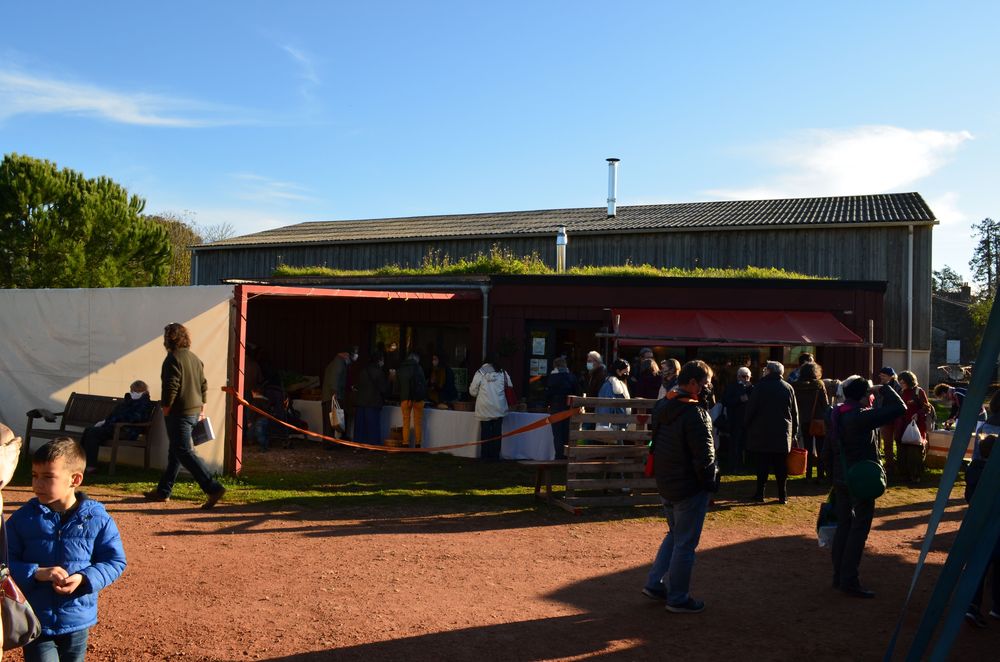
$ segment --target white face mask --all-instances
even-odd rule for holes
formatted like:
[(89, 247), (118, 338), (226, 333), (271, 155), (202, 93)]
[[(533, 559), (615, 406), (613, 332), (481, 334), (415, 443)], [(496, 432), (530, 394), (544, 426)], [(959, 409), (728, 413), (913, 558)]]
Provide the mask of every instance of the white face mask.
[(594, 363), (589, 361), (586, 363), (586, 367), (588, 371), (593, 371), (594, 367)]
[(355, 361), (357, 360), (359, 355), (357, 353), (353, 353), (351, 356), (351, 361)]
[(145, 393), (130, 391), (130, 396), (132, 400), (138, 400), (142, 398), (142, 397)]

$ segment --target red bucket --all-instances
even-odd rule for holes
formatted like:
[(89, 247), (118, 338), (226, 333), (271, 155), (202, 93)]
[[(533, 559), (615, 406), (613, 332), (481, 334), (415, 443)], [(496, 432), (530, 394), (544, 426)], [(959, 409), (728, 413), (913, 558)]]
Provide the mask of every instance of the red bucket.
[(787, 457), (787, 472), (789, 476), (805, 476), (808, 462), (808, 451), (805, 449), (792, 447)]

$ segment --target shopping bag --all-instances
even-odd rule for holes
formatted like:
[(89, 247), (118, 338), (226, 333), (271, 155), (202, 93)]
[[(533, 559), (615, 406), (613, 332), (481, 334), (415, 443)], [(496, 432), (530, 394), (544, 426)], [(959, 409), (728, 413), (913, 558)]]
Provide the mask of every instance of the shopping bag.
[(831, 544), (837, 528), (837, 521), (835, 505), (834, 504), (835, 494), (832, 489), (825, 502), (820, 507), (818, 515), (816, 528), (819, 547), (826, 547)]
[(200, 445), (206, 443), (215, 439), (214, 429), (209, 417), (204, 417), (199, 420), (192, 429), (192, 439), (194, 445)]
[(10, 574), (7, 565), (7, 544), (6, 519), (2, 525), (2, 543), (3, 557), (0, 561), (0, 620), (2, 620), (2, 649), (6, 651), (21, 647), (37, 638), (41, 632), (41, 625), (32, 608)]
[(340, 405), (335, 395), (331, 400), (331, 410), (329, 415), (331, 428), (334, 430), (334, 436), (339, 438), (338, 433), (343, 433), (345, 430), (345, 414), (343, 409)]
[(808, 462), (808, 451), (802, 448), (792, 447), (786, 459), (786, 465), (788, 476), (803, 476), (806, 474)]
[(915, 420), (911, 420), (905, 429), (900, 439), (900, 443), (910, 445), (923, 445), (923, 440), (919, 428)]

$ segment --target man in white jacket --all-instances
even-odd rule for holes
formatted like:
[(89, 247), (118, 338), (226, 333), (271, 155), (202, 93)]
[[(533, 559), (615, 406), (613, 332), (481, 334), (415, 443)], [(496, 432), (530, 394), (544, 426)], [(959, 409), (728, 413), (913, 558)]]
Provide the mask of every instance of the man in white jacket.
[(480, 422), (480, 440), (490, 440), (481, 446), (481, 459), (485, 461), (500, 460), (502, 425), (502, 421), (508, 409), (506, 394), (506, 387), (513, 387), (509, 375), (499, 366), (495, 356), (487, 355), (484, 363), (473, 377), (468, 390), (470, 395), (476, 398), (475, 415)]

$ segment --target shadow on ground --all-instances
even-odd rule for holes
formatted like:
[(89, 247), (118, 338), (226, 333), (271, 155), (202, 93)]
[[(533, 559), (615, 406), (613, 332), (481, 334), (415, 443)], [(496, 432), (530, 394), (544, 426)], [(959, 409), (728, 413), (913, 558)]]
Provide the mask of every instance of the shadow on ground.
[[(546, 597), (577, 609), (577, 614), (452, 630), (275, 658), (271, 661), (381, 660), (549, 660), (553, 659), (624, 660), (648, 659), (867, 660), (882, 659), (914, 566), (893, 556), (866, 557), (862, 568), (868, 584), (879, 593), (875, 600), (857, 600), (831, 589), (828, 552), (817, 549), (814, 540), (796, 535), (755, 540), (699, 552), (692, 592), (707, 603), (707, 611), (698, 615), (667, 614), (661, 604), (640, 596), (647, 568), (635, 568), (572, 584)], [(903, 640), (904, 650), (939, 568), (931, 567), (922, 583), (909, 614)], [(956, 658), (983, 659), (983, 638), (966, 635), (962, 636), (953, 652)], [(986, 633), (993, 645), (1000, 643), (997, 633)]]

